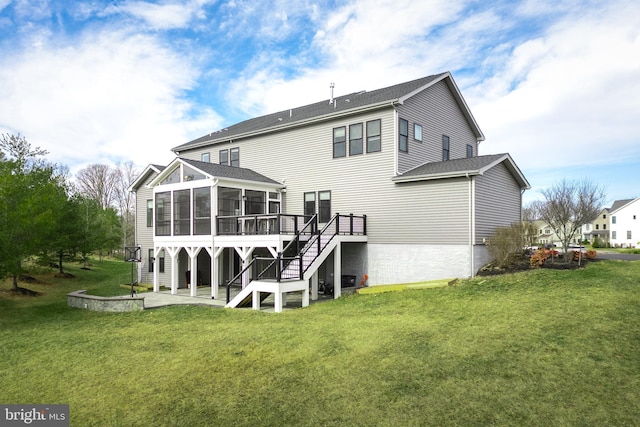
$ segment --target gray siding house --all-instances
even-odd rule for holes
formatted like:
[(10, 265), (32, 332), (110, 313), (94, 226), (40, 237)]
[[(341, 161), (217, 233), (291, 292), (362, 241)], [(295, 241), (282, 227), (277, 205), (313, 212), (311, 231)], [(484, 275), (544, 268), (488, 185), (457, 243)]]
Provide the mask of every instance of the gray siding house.
[[(484, 242), (497, 226), (505, 226), (521, 219), (522, 192), (531, 187), (509, 154), (479, 155), (478, 146), (485, 139), (451, 75), (447, 72), (380, 89), (358, 92), (240, 122), (173, 148), (176, 158), (167, 167), (148, 166), (131, 188), (137, 195), (137, 242), (142, 248), (143, 259), (139, 266), (139, 281), (170, 288), (173, 294), (186, 287), (192, 296), (203, 292), (217, 299), (225, 292), (230, 307), (249, 302), (257, 309), (263, 294), (274, 294), (278, 312), (287, 292), (303, 291), (303, 307), (323, 289), (332, 288), (334, 297), (340, 296), (342, 288), (364, 283), (376, 285), (473, 276), (489, 259)], [(229, 295), (230, 284), (238, 283), (236, 296)]]

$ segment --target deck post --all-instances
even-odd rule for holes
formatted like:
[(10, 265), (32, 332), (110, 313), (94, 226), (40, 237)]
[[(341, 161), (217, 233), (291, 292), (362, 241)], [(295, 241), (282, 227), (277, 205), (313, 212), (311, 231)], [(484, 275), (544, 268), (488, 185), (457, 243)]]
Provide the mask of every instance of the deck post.
[(338, 242), (334, 250), (334, 298), (336, 299), (341, 296), (341, 244), (342, 243)]

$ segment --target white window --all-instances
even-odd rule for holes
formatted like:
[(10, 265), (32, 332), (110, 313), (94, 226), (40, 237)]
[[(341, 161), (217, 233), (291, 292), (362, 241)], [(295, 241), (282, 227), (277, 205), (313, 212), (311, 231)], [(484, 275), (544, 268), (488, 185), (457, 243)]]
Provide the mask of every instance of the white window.
[(423, 138), (422, 133), (422, 126), (416, 123), (414, 125), (414, 139), (417, 141), (422, 142)]

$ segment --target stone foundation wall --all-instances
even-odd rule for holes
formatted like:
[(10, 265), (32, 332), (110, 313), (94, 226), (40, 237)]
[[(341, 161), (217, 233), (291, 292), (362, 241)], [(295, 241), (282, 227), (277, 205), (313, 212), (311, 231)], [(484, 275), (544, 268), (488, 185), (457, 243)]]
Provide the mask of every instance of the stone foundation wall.
[(124, 312), (135, 311), (144, 309), (144, 297), (138, 296), (130, 297), (132, 296), (103, 297), (99, 296), (87, 295), (85, 290), (79, 290), (69, 293), (67, 297), (68, 306), (83, 309), (95, 311), (114, 312)]

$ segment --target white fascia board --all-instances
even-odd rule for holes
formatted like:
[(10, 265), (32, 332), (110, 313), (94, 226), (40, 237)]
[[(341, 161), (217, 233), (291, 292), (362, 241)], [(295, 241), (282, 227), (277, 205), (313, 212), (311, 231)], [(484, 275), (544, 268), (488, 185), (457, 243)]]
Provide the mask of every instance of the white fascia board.
[(418, 181), (435, 180), (452, 178), (469, 177), (473, 176), (482, 175), (481, 171), (475, 170), (477, 171), (461, 171), (441, 173), (434, 174), (420, 175), (405, 177), (401, 176), (392, 178), (392, 181), (399, 183), (414, 182)]
[(130, 192), (134, 192), (136, 188), (138, 188), (140, 184), (146, 177), (150, 172), (153, 172), (160, 173), (160, 170), (150, 163), (143, 171), (141, 174), (139, 174), (135, 181), (128, 187), (128, 191)]

